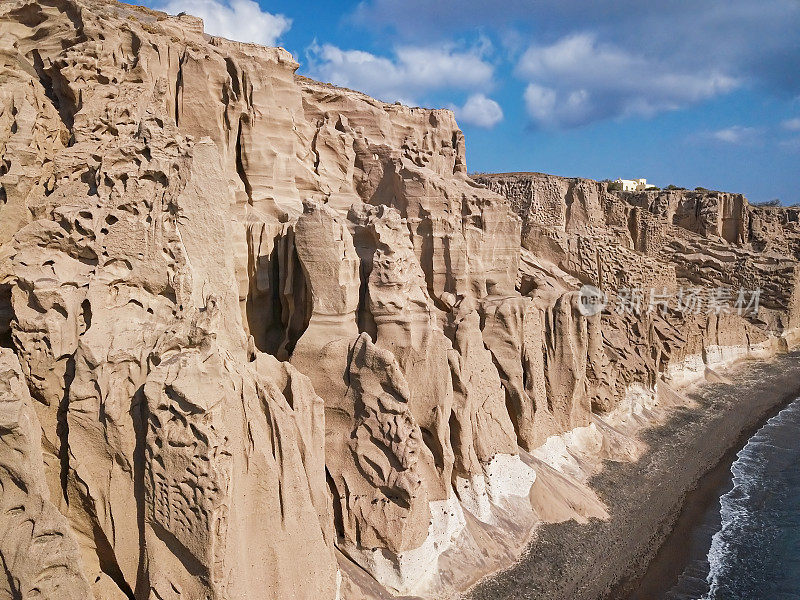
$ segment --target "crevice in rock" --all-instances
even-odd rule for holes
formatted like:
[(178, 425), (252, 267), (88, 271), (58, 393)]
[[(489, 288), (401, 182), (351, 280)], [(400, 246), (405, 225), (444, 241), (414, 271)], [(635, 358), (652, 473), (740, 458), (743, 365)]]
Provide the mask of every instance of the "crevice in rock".
[(130, 600), (136, 600), (133, 591), (127, 583), (116, 559), (115, 553), (104, 532), (97, 522), (96, 516), (93, 520), (93, 537), (101, 571), (107, 575), (117, 586), (124, 595)]
[(243, 125), (243, 121), (248, 118), (246, 115), (242, 115), (239, 120), (236, 144), (236, 167), (237, 173), (243, 184), (248, 197), (249, 203), (252, 204), (252, 188), (247, 176), (247, 174), (244, 166), (243, 145), (242, 137)]
[(139, 551), (139, 559), (135, 597), (141, 599), (147, 597), (149, 593), (148, 576), (148, 563), (146, 559), (145, 518), (145, 458), (146, 439), (149, 417), (148, 405), (144, 394), (143, 387), (140, 387), (133, 396), (130, 410), (135, 436), (135, 444), (133, 456), (133, 475), (134, 497), (136, 505)]
[(233, 61), (230, 57), (225, 57), (226, 68), (231, 80), (232, 90), (237, 100), (241, 93), (241, 86), (238, 73), (235, 65)]
[(70, 356), (67, 360), (64, 378), (64, 393), (57, 412), (57, 434), (59, 441), (58, 455), (60, 463), (60, 473), (62, 492), (63, 497), (68, 506), (69, 502), (68, 491), (69, 468), (69, 434), (68, 413), (70, 388), (75, 376), (75, 360), (74, 356)]
[(5, 348), (14, 349), (13, 338), (9, 329), (3, 332), (0, 332), (0, 347)]
[(130, 68), (136, 68), (138, 65), (140, 56), (139, 55), (142, 44), (140, 37), (132, 31), (130, 31), (131, 41), (131, 52), (134, 57), (134, 61)]
[(315, 173), (319, 176), (319, 167), (321, 159), (317, 146), (319, 136), (323, 123), (318, 123), (313, 137), (311, 141), (310, 149), (314, 157), (314, 164), (313, 168)]
[[(286, 328), (284, 341), (282, 347), (287, 356), (291, 355), (297, 343), (309, 326), (313, 310), (310, 288), (305, 271), (295, 250), (293, 244), (287, 244), (290, 255), (285, 259), (288, 266), (287, 275), (282, 277), (280, 281), (285, 281), (291, 272), (292, 286), (291, 290), (280, 295), (283, 314), (288, 316), (284, 322)], [(284, 360), (282, 356), (277, 357)]]
[(178, 127), (180, 123), (180, 98), (183, 91), (183, 69), (185, 54), (179, 59), (178, 71), (176, 79), (175, 95), (174, 100), (174, 116), (176, 127)]
[(9, 594), (9, 600), (24, 600), (18, 584), (17, 580), (10, 571), (6, 562), (5, 556), (0, 551), (0, 564), (2, 564), (3, 572), (5, 575), (5, 585), (0, 586), (0, 593), (5, 592)]
[(39, 51), (35, 49), (31, 52), (32, 64), (46, 95), (58, 113), (66, 128), (71, 132), (74, 125), (74, 115), (79, 111), (76, 103), (69, 88), (68, 83), (59, 70), (53, 66), (46, 66), (44, 61)]
[(434, 459), (434, 465), (440, 472), (444, 470), (445, 466), (444, 459), (444, 449), (440, 443), (438, 437), (426, 427), (420, 426), (423, 442), (430, 451)]
[[(435, 276), (434, 263), (434, 255), (435, 251), (434, 242), (436, 238), (433, 233), (433, 227), (430, 217), (424, 219), (418, 226), (416, 233), (422, 240), (421, 256), (419, 261), (426, 281), (426, 285), (431, 299), (436, 307), (444, 312), (449, 312), (448, 308), (441, 300), (436, 293), (434, 280)], [(445, 261), (445, 269), (449, 274), (451, 271), (449, 244), (449, 240), (445, 237), (441, 237), (440, 242), (445, 245), (442, 253)], [(455, 293), (455, 289), (451, 289), (453, 286), (449, 278), (443, 291)], [(412, 240), (415, 234), (411, 229), (412, 225), (408, 223), (409, 235)]]
[(11, 299), (11, 284), (4, 284), (0, 286), (0, 347), (13, 349), (14, 347), (11, 329), (11, 323), (14, 318), (14, 314)]
[[(548, 314), (544, 332), (545, 340), (543, 347), (542, 357), (543, 361), (543, 372), (545, 375), (545, 400), (547, 405), (546, 408), (551, 414), (553, 413), (552, 394), (550, 376), (549, 377), (550, 362), (548, 357), (550, 347), (552, 346), (551, 341), (553, 335), (549, 324), (550, 319)], [(533, 406), (537, 411), (540, 407)]]
[(454, 466), (452, 474), (452, 483), (455, 483), (456, 474), (459, 474), (459, 469), (463, 468), (463, 450), (460, 443), (461, 435), (461, 427), (455, 412), (451, 412), (448, 423), (448, 427), (450, 438), (450, 443), (454, 456)]
[(572, 214), (573, 204), (575, 200), (576, 184), (573, 180), (569, 183), (569, 187), (564, 199), (565, 205), (565, 212), (564, 221), (566, 230), (570, 229)]
[[(276, 243), (269, 257), (258, 259), (256, 249), (252, 247), (252, 240), (248, 239), (249, 248), (248, 257), (250, 278), (248, 296), (246, 300), (245, 309), (249, 333), (253, 338), (255, 346), (259, 351), (274, 355), (278, 353), (285, 337), (284, 318), (281, 299), (281, 276), (279, 254), (279, 243)], [(259, 283), (265, 276), (268, 271), (268, 290), (264, 291), (260, 288)]]
[(634, 206), (629, 212), (627, 222), (630, 237), (631, 237), (633, 248), (638, 251), (643, 251), (642, 245), (640, 242), (639, 217), (639, 210)]
[(282, 309), (281, 294), (281, 274), (279, 252), (279, 246), (277, 243), (270, 258), (270, 265), (271, 269), (270, 278), (271, 308), (271, 315), (272, 319), (270, 326), (267, 330), (266, 351), (272, 354), (278, 352), (285, 335), (284, 326), (284, 314)]
[(370, 263), (362, 259), (360, 263), (359, 273), (360, 277), (359, 298), (359, 303), (357, 313), (357, 320), (359, 333), (366, 332), (370, 337), (374, 344), (377, 340), (377, 325), (371, 311), (369, 309), (369, 289), (368, 285), (372, 267)]
[(521, 434), (520, 422), (522, 414), (522, 407), (518, 405), (520, 403), (514, 401), (510, 390), (508, 384), (509, 379), (505, 371), (498, 361), (494, 353), (484, 343), (484, 347), (489, 351), (493, 364), (499, 376), (504, 394), (504, 403), (514, 428), (518, 445), (523, 445), (524, 441)]
[(331, 497), (333, 522), (336, 538), (340, 539), (344, 537), (343, 513), (341, 501), (335, 485), (329, 470), (326, 466), (325, 472), (326, 476), (326, 482), (329, 489), (330, 497)]

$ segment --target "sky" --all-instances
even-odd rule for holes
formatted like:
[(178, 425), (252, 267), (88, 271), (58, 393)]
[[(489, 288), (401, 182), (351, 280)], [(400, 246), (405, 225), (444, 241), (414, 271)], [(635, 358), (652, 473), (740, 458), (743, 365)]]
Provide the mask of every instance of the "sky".
[(598, 179), (643, 178), (659, 186), (701, 187), (743, 193), (754, 203), (778, 198), (785, 204), (800, 203), (800, 0), (505, 0), (502, 4), (473, 0), (370, 0), (337, 2), (258, 0), (144, 0), (145, 5), (175, 14), (184, 11), (204, 18), (206, 32), (237, 40), (285, 47), (297, 58), (302, 75), (363, 91), (385, 101), (454, 110), (466, 137), (469, 172), (534, 171)]

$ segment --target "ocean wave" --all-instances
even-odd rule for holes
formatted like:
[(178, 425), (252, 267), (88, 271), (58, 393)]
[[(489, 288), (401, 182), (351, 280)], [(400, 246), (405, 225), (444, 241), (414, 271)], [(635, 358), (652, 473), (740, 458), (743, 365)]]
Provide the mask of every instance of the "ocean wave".
[[(792, 538), (800, 522), (800, 504), (797, 499), (800, 494), (800, 478), (797, 473), (800, 462), (800, 399), (797, 399), (765, 424), (746, 444), (731, 467), (733, 488), (720, 498), (721, 528), (713, 535), (708, 557), (709, 570), (707, 578), (709, 590), (702, 600), (752, 600), (756, 598), (797, 598), (800, 587), (799, 575), (792, 575), (789, 563), (800, 562), (800, 553), (796, 552), (798, 541)], [(794, 556), (780, 556), (780, 549), (794, 551)], [(791, 579), (782, 578), (774, 571), (786, 571)]]

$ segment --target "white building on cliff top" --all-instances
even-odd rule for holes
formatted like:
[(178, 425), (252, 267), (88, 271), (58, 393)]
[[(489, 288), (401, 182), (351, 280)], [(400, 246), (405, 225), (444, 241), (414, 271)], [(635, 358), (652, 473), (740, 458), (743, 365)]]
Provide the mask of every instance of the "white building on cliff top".
[(648, 185), (646, 179), (642, 178), (640, 179), (632, 180), (622, 179), (618, 179), (613, 183), (619, 183), (622, 187), (622, 191), (639, 191), (649, 189), (657, 186)]

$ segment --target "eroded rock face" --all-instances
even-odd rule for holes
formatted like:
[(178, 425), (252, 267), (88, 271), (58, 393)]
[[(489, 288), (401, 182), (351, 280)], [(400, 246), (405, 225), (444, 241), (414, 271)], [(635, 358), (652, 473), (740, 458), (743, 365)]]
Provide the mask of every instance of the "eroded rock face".
[(596, 410), (608, 411), (632, 382), (654, 385), (660, 374), (707, 353), (707, 348), (723, 346), (745, 349), (758, 346), (777, 336), (789, 335), (797, 326), (797, 240), (800, 235), (795, 208), (751, 207), (741, 195), (709, 191), (672, 190), (616, 193), (607, 191), (605, 183), (582, 179), (569, 179), (536, 173), (481, 175), (476, 180), (507, 197), (522, 221), (522, 291), (552, 297), (554, 289), (592, 284), (607, 293), (612, 306), (620, 289), (676, 295), (682, 290), (700, 289), (705, 300), (717, 288), (727, 289), (732, 305), (739, 289), (749, 290), (762, 289), (758, 318), (743, 318), (736, 314), (683, 311), (645, 311), (650, 298), (643, 298), (641, 314), (617, 314), (611, 310), (586, 321), (589, 337), (587, 371), (589, 397)]
[(0, 429), (2, 436), (0, 443), (0, 504), (3, 533), (0, 550), (6, 575), (0, 583), (0, 591), (6, 597), (35, 597), (81, 599), (90, 596), (91, 590), (85, 575), (77, 542), (67, 520), (50, 501), (43, 463), (41, 429), (18, 360), (9, 349), (0, 349)]
[[(527, 499), (536, 475), (525, 453), (614, 409), (632, 385), (648, 389), (687, 361), (713, 362), (775, 339), (797, 325), (797, 211), (754, 209), (739, 195), (681, 193), (614, 195), (597, 182), (528, 174), (470, 178), (466, 173), (464, 139), (450, 111), (403, 107), (300, 77), (289, 52), (205, 36), (201, 21), (102, 0), (9, 0), (0, 6), (0, 407), (3, 433), (0, 455), (4, 532), (0, 553), (6, 568), (0, 592), (24, 597), (35, 588), (45, 598), (333, 598), (362, 584), (343, 580), (336, 561), (353, 561), (391, 592), (426, 594), (467, 583), (437, 573), (440, 555), (462, 564), (481, 551), (479, 542), (462, 543), (472, 522), (496, 527)], [(625, 286), (731, 285), (751, 282), (764, 287), (765, 316), (761, 321), (730, 315), (583, 315), (576, 290), (588, 282), (614, 294)]]

